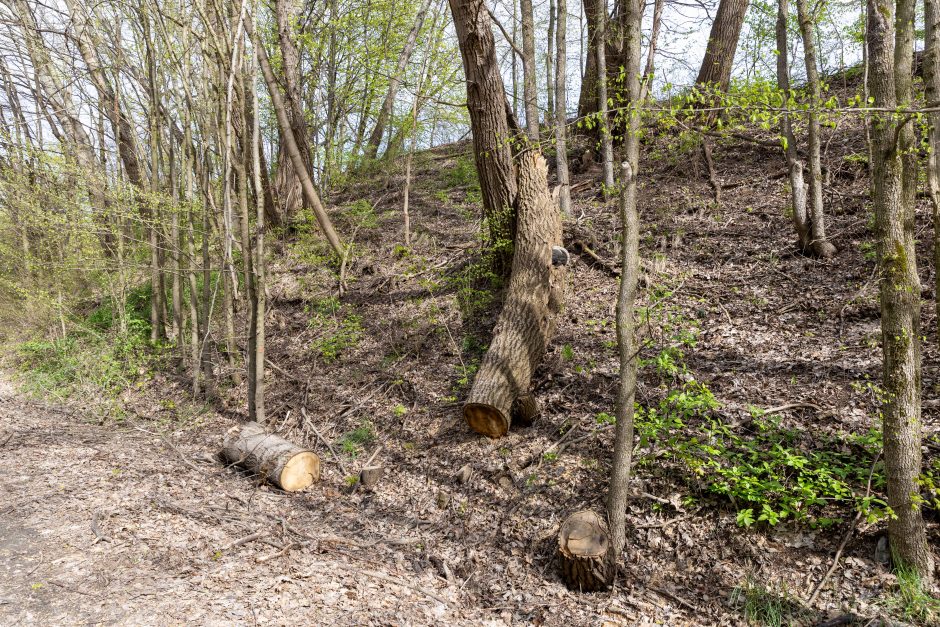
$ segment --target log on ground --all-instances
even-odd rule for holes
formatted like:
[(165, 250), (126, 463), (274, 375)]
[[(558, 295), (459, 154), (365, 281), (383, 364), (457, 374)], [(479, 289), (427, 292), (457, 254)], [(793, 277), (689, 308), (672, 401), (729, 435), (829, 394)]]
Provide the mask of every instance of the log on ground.
[(242, 466), (256, 473), (263, 479), (288, 492), (302, 490), (320, 479), (320, 459), (315, 453), (300, 447), (277, 435), (266, 432), (262, 426), (253, 421), (233, 427), (226, 433), (221, 454), (227, 462)]
[(605, 590), (611, 585), (615, 571), (615, 562), (606, 524), (603, 519), (591, 510), (582, 510), (573, 514), (566, 519), (560, 530), (558, 538), (558, 553), (562, 579), (571, 590), (592, 591)]
[(512, 410), (517, 398), (528, 390), (533, 372), (543, 356), (554, 330), (554, 314), (560, 310), (563, 300), (564, 265), (552, 266), (553, 247), (561, 246), (562, 234), (560, 215), (548, 191), (546, 162), (538, 152), (526, 151), (520, 155), (518, 165), (517, 226), (510, 279), (503, 308), (500, 314), (489, 349), (483, 359), (463, 411), (464, 418), (473, 430), (493, 438), (500, 437), (508, 432), (512, 419)]

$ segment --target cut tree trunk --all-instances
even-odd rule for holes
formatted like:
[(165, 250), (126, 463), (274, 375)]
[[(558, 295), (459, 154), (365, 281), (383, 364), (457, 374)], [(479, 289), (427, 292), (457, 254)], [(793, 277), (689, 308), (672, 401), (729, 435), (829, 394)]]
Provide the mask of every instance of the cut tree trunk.
[(518, 166), (518, 190), (517, 227), (511, 275), (504, 306), (499, 318), (490, 347), (482, 362), (463, 411), (464, 416), (471, 428), (480, 433), (494, 438), (505, 435), (510, 427), (513, 405), (519, 396), (528, 391), (532, 374), (543, 355), (554, 329), (553, 315), (559, 311), (563, 297), (562, 282), (564, 266), (552, 266), (552, 246), (560, 245), (562, 238), (561, 221), (547, 188), (547, 170), (545, 160), (537, 151), (526, 151), (520, 155)]
[(228, 463), (241, 465), (256, 473), (266, 481), (288, 492), (299, 491), (319, 480), (320, 474), (320, 458), (314, 453), (297, 446), (281, 437), (267, 432), (258, 423), (250, 422), (233, 427), (226, 433), (221, 454)]
[(584, 591), (597, 591), (607, 589), (612, 582), (615, 571), (612, 548), (605, 523), (594, 511), (583, 510), (573, 514), (566, 519), (558, 534), (558, 553), (562, 577), (569, 589)]

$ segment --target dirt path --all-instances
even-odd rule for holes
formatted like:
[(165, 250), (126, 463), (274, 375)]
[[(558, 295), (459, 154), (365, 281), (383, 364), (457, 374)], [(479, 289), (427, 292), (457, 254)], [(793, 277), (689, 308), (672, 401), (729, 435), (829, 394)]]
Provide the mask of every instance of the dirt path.
[[(147, 425), (99, 426), (78, 415), (17, 398), (8, 382), (1, 382), (0, 395), (0, 624), (285, 624), (289, 622), (335, 624), (467, 622), (459, 608), (457, 587), (405, 562), (402, 548), (422, 541), (414, 525), (370, 522), (359, 536), (331, 527), (328, 521), (354, 525), (356, 514), (338, 505), (331, 511), (321, 503), (313, 507), (306, 495), (288, 497), (254, 485), (251, 479), (198, 459), (208, 442), (195, 435), (171, 448)], [(254, 534), (264, 535), (236, 547), (232, 544)]]

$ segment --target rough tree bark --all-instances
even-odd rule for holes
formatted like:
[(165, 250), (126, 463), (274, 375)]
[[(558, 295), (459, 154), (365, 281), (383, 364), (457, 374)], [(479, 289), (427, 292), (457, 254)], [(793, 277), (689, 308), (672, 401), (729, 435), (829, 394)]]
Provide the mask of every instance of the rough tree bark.
[(488, 350), (481, 363), (463, 411), (465, 419), (475, 431), (493, 437), (505, 435), (511, 424), (512, 407), (517, 397), (527, 392), (531, 377), (545, 350), (554, 331), (553, 315), (560, 310), (563, 298), (562, 274), (564, 266), (553, 266), (552, 249), (562, 243), (561, 220), (547, 188), (547, 170), (544, 158), (535, 150), (526, 150), (518, 158), (518, 181), (517, 228), (511, 274), (505, 300)]
[(750, 0), (721, 0), (711, 29), (705, 55), (696, 82), (700, 85), (710, 85), (717, 88), (722, 92), (726, 92), (729, 86), (735, 53), (746, 13)]
[(249, 21), (245, 22), (248, 35), (252, 37), (256, 54), (286, 145), (287, 150), (296, 171), (300, 178), (305, 199), (311, 206), (322, 231), (338, 258), (342, 259), (345, 253), (345, 247), (338, 236), (328, 215), (316, 191), (295, 139), (286, 108), (283, 101), (272, 69), (262, 43), (254, 38), (253, 28)]
[(835, 246), (826, 240), (820, 147), (820, 135), (819, 108), (821, 101), (821, 92), (816, 55), (815, 21), (810, 13), (807, 0), (796, 0), (803, 45), (808, 88), (810, 99), (810, 107), (808, 113), (809, 185), (809, 212), (811, 239), (809, 251), (814, 255), (823, 258), (830, 258), (837, 252)]
[(365, 152), (366, 158), (375, 159), (378, 153), (378, 149), (384, 136), (386, 127), (391, 116), (395, 100), (401, 81), (414, 49), (418, 35), (423, 25), (431, 0), (425, 0), (420, 7), (414, 24), (409, 32), (406, 43), (399, 56), (395, 73), (390, 77), (388, 91), (382, 105), (374, 128), (369, 138)]
[(578, 104), (578, 117), (584, 117), (598, 111), (597, 86), (597, 29), (601, 0), (582, 0), (586, 25), (587, 49), (584, 58), (583, 74), (582, 79)]
[(449, 0), (464, 66), (467, 89), (467, 104), (471, 123), (475, 161), (482, 193), (484, 217), (489, 231), (488, 236), (491, 244), (497, 246), (502, 252), (498, 261), (504, 274), (511, 266), (511, 252), (506, 244), (512, 241), (515, 231), (514, 210), (517, 188), (510, 142), (510, 133), (504, 87), (498, 64), (489, 15), (484, 0)]
[[(922, 512), (917, 502), (922, 461), (920, 313), (920, 284), (917, 272), (914, 233), (914, 195), (916, 179), (916, 155), (912, 155), (913, 132), (907, 119), (898, 119), (888, 114), (874, 118), (872, 197), (876, 220), (882, 335), (884, 357), (883, 384), (886, 401), (882, 408), (888, 502), (895, 515), (888, 522), (889, 538), (895, 561), (915, 570), (928, 585), (932, 581), (934, 560), (927, 540)], [(876, 106), (891, 110), (898, 106), (908, 106), (911, 100), (914, 1), (897, 0), (897, 31), (894, 23), (896, 3), (889, 0), (869, 0), (867, 33), (871, 68), (871, 87)]]

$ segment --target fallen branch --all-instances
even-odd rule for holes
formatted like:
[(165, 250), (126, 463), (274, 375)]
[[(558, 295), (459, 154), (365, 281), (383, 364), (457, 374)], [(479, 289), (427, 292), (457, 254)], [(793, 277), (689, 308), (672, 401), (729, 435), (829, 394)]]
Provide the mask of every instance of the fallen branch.
[[(812, 606), (816, 600), (821, 590), (837, 567), (842, 554), (856, 527), (862, 515), (862, 511), (859, 510), (842, 540), (833, 559), (832, 564), (821, 580), (815, 587), (806, 605)], [(869, 497), (871, 490), (871, 486), (874, 470), (881, 456), (880, 450), (870, 469), (867, 484), (865, 497)]]
[(262, 563), (281, 557), (285, 556), (290, 550), (297, 548), (301, 548), (303, 546), (298, 542), (291, 542), (281, 548), (279, 552), (265, 556), (257, 558), (255, 562)]
[(303, 406), (300, 410), (305, 422), (313, 431), (320, 440), (326, 445), (334, 459), (339, 465), (345, 477), (352, 476), (342, 459), (336, 452), (330, 442), (322, 435), (309, 418)]
[(268, 531), (260, 531), (241, 538), (232, 542), (221, 549), (222, 552), (226, 552), (259, 539), (267, 535)]
[(438, 595), (417, 585), (411, 584), (405, 581), (398, 579), (370, 570), (355, 571), (367, 576), (411, 589), (431, 598), (446, 606), (449, 605), (447, 601)]

